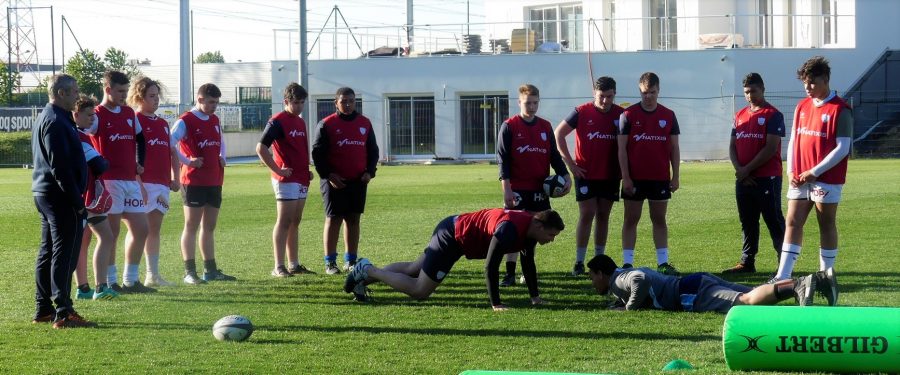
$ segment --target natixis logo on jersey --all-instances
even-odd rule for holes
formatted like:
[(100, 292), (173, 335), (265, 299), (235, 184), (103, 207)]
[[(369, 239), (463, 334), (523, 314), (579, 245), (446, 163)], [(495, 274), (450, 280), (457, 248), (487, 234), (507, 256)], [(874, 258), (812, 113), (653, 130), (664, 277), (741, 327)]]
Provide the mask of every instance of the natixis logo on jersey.
[(746, 348), (740, 352), (757, 352), (770, 354), (795, 353), (804, 353), (817, 354), (824, 353), (882, 355), (888, 354), (890, 343), (888, 338), (883, 336), (807, 336), (799, 335), (771, 336), (767, 335), (755, 336), (738, 335), (746, 340)]
[(337, 147), (348, 146), (365, 146), (365, 141), (361, 141), (348, 139), (345, 138), (336, 142)]
[(802, 135), (818, 137), (825, 138), (827, 137), (827, 133), (809, 129), (805, 127), (802, 127), (797, 130), (798, 134)]
[(121, 134), (118, 133), (114, 134), (110, 134), (109, 137), (109, 141), (114, 142), (121, 140), (134, 140), (134, 136), (129, 134)]
[(547, 154), (548, 152), (547, 148), (543, 148), (535, 146), (534, 147), (530, 145), (526, 145), (518, 147), (515, 149), (521, 154), (527, 152), (534, 152), (538, 153)]
[(765, 139), (765, 135), (761, 133), (756, 133), (746, 132), (740, 131), (742, 132), (736, 132), (735, 135), (736, 139), (740, 140), (743, 139)]
[(208, 147), (217, 147), (221, 146), (221, 142), (220, 141), (212, 140), (204, 140), (198, 143), (198, 147), (202, 149)]
[(154, 138), (149, 140), (148, 139), (147, 144), (150, 146), (161, 146), (168, 147), (169, 145), (168, 141), (166, 139)]
[(633, 137), (634, 141), (638, 142), (643, 141), (659, 141), (664, 142), (668, 140), (668, 136), (654, 135), (648, 135), (645, 133), (640, 133), (642, 134), (637, 134), (633, 135)]
[(617, 136), (614, 134), (606, 134), (599, 131), (595, 131), (597, 132), (591, 132), (587, 134), (587, 138), (590, 140), (616, 140)]
[(302, 137), (306, 135), (305, 132), (296, 129), (292, 129), (288, 134), (292, 137)]

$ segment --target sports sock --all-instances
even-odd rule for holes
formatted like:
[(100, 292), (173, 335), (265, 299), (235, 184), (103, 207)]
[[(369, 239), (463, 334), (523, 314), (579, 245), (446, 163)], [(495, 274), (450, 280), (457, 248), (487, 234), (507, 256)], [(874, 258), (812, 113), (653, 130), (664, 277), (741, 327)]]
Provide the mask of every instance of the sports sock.
[(516, 263), (517, 262), (511, 262), (507, 261), (505, 264), (506, 270), (506, 275), (515, 275)]
[(109, 284), (113, 284), (117, 283), (117, 276), (118, 278), (117, 270), (117, 266), (114, 264), (108, 266), (107, 275), (107, 283)]
[(776, 278), (782, 280), (791, 278), (794, 265), (801, 252), (801, 246), (787, 243), (782, 245), (782, 250), (777, 275), (776, 273)]
[(154, 255), (147, 255), (146, 260), (146, 265), (147, 273), (157, 275), (159, 274), (159, 253)]
[(623, 249), (623, 265), (628, 264), (634, 265), (634, 249)]
[(185, 270), (187, 274), (196, 274), (196, 264), (195, 259), (191, 259), (187, 260), (184, 260), (184, 264)]
[(123, 276), (123, 284), (127, 283), (128, 284), (132, 284), (138, 280), (139, 272), (139, 264), (131, 264), (125, 263), (125, 270)]
[(357, 254), (355, 253), (345, 252), (344, 257), (345, 264), (346, 263), (352, 263), (356, 261), (357, 259)]
[(299, 262), (295, 261), (290, 261), (289, 264), (290, 268), (295, 268), (299, 267)]
[(594, 255), (596, 256), (605, 254), (605, 246), (595, 246), (594, 249)]
[(329, 254), (324, 256), (324, 261), (326, 265), (333, 263), (335, 263), (337, 258), (337, 254), (336, 253), (334, 254)]
[(657, 264), (660, 265), (666, 263), (668, 263), (668, 248), (658, 248), (656, 249), (657, 257)]
[(836, 260), (837, 252), (838, 254), (838, 249), (833, 249), (829, 250), (820, 248), (820, 271), (823, 271), (829, 268), (833, 268)]
[(587, 249), (585, 248), (587, 247), (576, 247), (576, 260), (575, 258), (576, 263), (583, 263), (585, 259)]
[(207, 272), (213, 272), (218, 270), (217, 266), (216, 261), (215, 259), (207, 259), (209, 260), (204, 260), (204, 270)]

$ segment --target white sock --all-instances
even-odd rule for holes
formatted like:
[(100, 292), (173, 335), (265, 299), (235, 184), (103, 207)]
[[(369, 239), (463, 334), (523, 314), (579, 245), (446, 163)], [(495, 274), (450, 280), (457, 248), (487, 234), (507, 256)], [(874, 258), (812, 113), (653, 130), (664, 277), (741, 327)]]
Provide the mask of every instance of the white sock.
[(108, 266), (107, 275), (107, 281), (108, 285), (111, 285), (117, 283), (117, 266), (113, 264)]
[(159, 275), (159, 253), (154, 255), (147, 255), (146, 266), (148, 274), (152, 274)]
[(595, 246), (594, 250), (594, 254), (595, 256), (599, 255), (603, 255), (605, 252), (605, 246)]
[(290, 268), (295, 268), (299, 267), (299, 262), (295, 261), (292, 261), (288, 264), (290, 264)]
[(123, 277), (123, 284), (132, 284), (138, 280), (139, 272), (139, 264), (129, 264), (125, 263), (125, 271)]
[(634, 263), (634, 249), (623, 249), (623, 265), (625, 264), (629, 264), (633, 265)]
[(782, 280), (790, 279), (791, 277), (794, 265), (801, 252), (801, 246), (787, 243), (783, 243), (782, 250), (778, 270), (776, 277), (777, 279)]
[(836, 257), (838, 253), (838, 249), (833, 249), (829, 250), (820, 248), (820, 271), (823, 271), (829, 268), (833, 268), (836, 260)]
[(657, 264), (660, 265), (668, 262), (668, 248), (658, 248), (657, 250), (656, 248), (657, 258)]
[(583, 263), (585, 259), (587, 250), (586, 247), (576, 247), (576, 263)]

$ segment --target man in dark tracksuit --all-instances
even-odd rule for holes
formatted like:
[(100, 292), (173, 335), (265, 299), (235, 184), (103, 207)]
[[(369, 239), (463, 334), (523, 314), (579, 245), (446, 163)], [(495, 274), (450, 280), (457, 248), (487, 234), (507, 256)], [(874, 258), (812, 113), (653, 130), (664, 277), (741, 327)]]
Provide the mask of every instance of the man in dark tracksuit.
[(72, 276), (77, 260), (85, 216), (83, 197), (87, 179), (87, 167), (82, 147), (71, 116), (71, 111), (79, 94), (77, 82), (72, 76), (61, 74), (52, 77), (48, 84), (50, 100), (33, 125), (32, 148), (34, 167), (32, 189), (34, 201), (41, 218), (41, 242), (35, 266), (36, 292), (36, 310), (33, 323), (53, 322), (53, 328), (89, 327), (95, 325), (83, 319), (74, 310), (71, 295)]

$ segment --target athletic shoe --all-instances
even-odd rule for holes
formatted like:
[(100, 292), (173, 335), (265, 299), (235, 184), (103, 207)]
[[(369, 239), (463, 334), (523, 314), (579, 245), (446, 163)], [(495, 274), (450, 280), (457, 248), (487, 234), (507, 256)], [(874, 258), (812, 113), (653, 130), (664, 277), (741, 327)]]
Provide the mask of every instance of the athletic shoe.
[(127, 293), (154, 293), (158, 291), (154, 288), (151, 288), (144, 285), (138, 281), (135, 281), (130, 283), (127, 282), (123, 283), (122, 289)]
[(801, 306), (808, 306), (813, 304), (814, 293), (816, 290), (816, 278), (814, 274), (798, 278), (794, 282), (794, 287), (797, 304)]
[(102, 288), (103, 287), (98, 287), (92, 296), (92, 299), (97, 300), (107, 300), (115, 298), (119, 296), (120, 294), (108, 287)]
[(288, 268), (288, 272), (294, 275), (301, 274), (316, 274), (316, 273), (308, 269), (304, 266), (302, 264), (295, 267), (290, 267)]
[(165, 280), (158, 274), (152, 274), (148, 273), (145, 277), (144, 285), (151, 287), (163, 287), (174, 286), (174, 284)]
[(96, 323), (88, 321), (75, 312), (71, 312), (67, 317), (57, 320), (53, 322), (53, 329), (79, 328), (90, 328), (97, 327)]
[(211, 271), (205, 271), (203, 275), (203, 280), (208, 281), (237, 281), (236, 277), (224, 274), (221, 270), (213, 270)]
[(52, 323), (55, 317), (55, 312), (45, 314), (41, 315), (37, 315), (33, 318), (32, 323), (34, 324), (45, 323)]
[(364, 283), (359, 283), (353, 288), (352, 292), (354, 296), (354, 300), (358, 302), (369, 302), (373, 301), (371, 295), (371, 290), (364, 285)]
[(516, 284), (516, 278), (514, 274), (506, 274), (503, 278), (499, 284), (499, 286), (506, 287), (511, 286)]
[(829, 268), (824, 271), (819, 271), (815, 273), (817, 291), (826, 298), (829, 306), (836, 306), (838, 299), (838, 286), (835, 274), (833, 268)]
[(769, 284), (770, 285), (778, 283), (778, 282), (783, 280), (785, 279), (781, 279), (776, 276), (774, 276), (767, 280), (765, 284)]
[(585, 274), (585, 267), (583, 262), (576, 262), (573, 267), (571, 274), (573, 276), (577, 277)]
[(357, 285), (358, 284), (359, 284), (355, 279), (354, 275), (352, 273), (348, 273), (346, 277), (345, 278), (345, 282), (343, 288), (344, 292), (347, 293), (351, 293)]
[(621, 269), (629, 269), (633, 268), (633, 265), (630, 263), (626, 263), (622, 265)]
[(118, 293), (124, 293), (124, 290), (118, 283), (114, 282), (110, 284), (109, 283), (109, 288), (110, 288)]
[(337, 267), (336, 262), (330, 262), (326, 264), (325, 270), (326, 274), (331, 275), (339, 274), (341, 273), (339, 268)]
[(343, 264), (341, 269), (345, 272), (348, 272), (357, 264), (358, 260), (354, 260)]
[(657, 272), (667, 275), (674, 276), (679, 276), (680, 273), (679, 273), (675, 267), (667, 262), (659, 265), (658, 264)]
[(279, 278), (292, 277), (293, 275), (289, 272), (288, 271), (285, 266), (281, 265), (274, 268), (271, 272), (271, 276)]
[(526, 280), (524, 275), (520, 275), (518, 279), (520, 284), (522, 285), (526, 285)]
[(361, 282), (365, 281), (368, 277), (367, 268), (374, 265), (366, 258), (361, 258), (350, 268), (349, 273), (357, 282)]
[(92, 289), (88, 288), (87, 291), (83, 291), (80, 289), (76, 288), (77, 292), (76, 295), (76, 299), (81, 299), (88, 300), (93, 298), (94, 292)]
[(207, 282), (206, 281), (198, 277), (198, 275), (194, 272), (190, 272), (185, 275), (183, 279), (184, 283), (194, 285), (204, 284)]
[(728, 274), (749, 273), (756, 273), (755, 265), (742, 263), (738, 263), (731, 268), (722, 271), (723, 274)]

